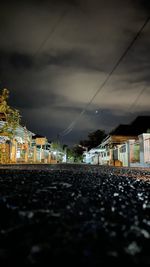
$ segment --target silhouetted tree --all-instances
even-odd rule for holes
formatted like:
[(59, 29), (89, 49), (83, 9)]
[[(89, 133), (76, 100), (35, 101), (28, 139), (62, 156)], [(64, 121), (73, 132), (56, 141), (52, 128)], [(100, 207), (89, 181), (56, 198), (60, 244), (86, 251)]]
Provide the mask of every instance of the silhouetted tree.
[(87, 147), (89, 151), (92, 148), (97, 147), (102, 141), (106, 136), (106, 134), (104, 130), (97, 130), (88, 134), (88, 139), (82, 140), (80, 141), (80, 145), (84, 147)]
[(4, 114), (5, 122), (4, 126), (0, 129), (0, 133), (6, 133), (11, 137), (13, 137), (15, 129), (16, 129), (20, 122), (20, 117), (21, 117), (18, 110), (13, 108), (9, 106), (7, 100), (8, 102), (9, 94), (9, 90), (8, 90), (5, 88), (4, 88), (0, 96), (0, 114)]
[(74, 161), (77, 162), (82, 162), (83, 158), (83, 156), (84, 148), (82, 146), (76, 145), (72, 148), (74, 155)]

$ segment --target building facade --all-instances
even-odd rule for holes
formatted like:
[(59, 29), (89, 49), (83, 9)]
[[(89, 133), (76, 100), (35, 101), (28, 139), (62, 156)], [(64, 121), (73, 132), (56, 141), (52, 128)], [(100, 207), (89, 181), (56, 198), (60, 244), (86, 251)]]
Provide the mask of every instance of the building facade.
[(86, 156), (89, 161), (89, 163), (93, 164), (108, 165), (113, 166), (136, 167), (150, 167), (150, 128), (150, 116), (138, 116), (132, 123), (128, 125), (120, 125), (109, 134), (102, 142), (99, 146), (100, 150), (96, 151), (92, 149), (88, 152)]

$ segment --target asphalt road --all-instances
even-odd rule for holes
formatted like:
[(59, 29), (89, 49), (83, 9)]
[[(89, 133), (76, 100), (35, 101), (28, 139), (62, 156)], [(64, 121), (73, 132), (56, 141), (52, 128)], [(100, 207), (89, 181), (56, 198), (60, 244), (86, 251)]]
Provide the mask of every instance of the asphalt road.
[(150, 170), (146, 170), (82, 165), (67, 165), (44, 165), (0, 166), (0, 266), (34, 266), (38, 265), (47, 266), (81, 266), (100, 266), (108, 264), (115, 264), (150, 265)]

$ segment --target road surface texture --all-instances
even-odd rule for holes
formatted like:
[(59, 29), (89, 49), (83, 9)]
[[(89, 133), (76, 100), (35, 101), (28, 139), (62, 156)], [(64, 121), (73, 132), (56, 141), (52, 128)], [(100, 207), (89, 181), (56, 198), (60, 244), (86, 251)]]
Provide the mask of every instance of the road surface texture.
[(12, 165), (0, 167), (0, 266), (63, 266), (85, 266), (89, 267), (111, 265), (115, 264), (150, 265), (150, 169), (134, 169), (103, 166), (73, 165), (26, 165), (18, 166)]

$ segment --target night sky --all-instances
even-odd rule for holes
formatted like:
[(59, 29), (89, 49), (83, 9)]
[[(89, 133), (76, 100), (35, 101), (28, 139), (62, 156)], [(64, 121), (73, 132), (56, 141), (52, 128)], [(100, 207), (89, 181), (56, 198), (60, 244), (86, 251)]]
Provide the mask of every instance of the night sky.
[(146, 25), (138, 38), (99, 93), (93, 98), (119, 59), (133, 39), (150, 14), (150, 1), (138, 0), (79, 0), (23, 1), (2, 1), (0, 9), (0, 88), (8, 88), (10, 92), (9, 104), (20, 110), (23, 124), (31, 131), (45, 136), (52, 141), (59, 136), (64, 144), (74, 144), (85, 138), (89, 133), (98, 129), (102, 129), (108, 132), (119, 124), (130, 123), (137, 115), (150, 114), (150, 22)]

